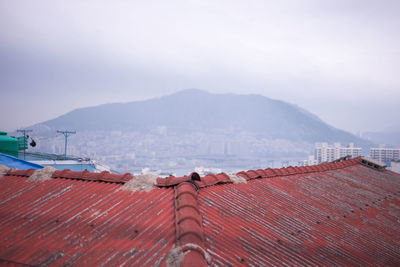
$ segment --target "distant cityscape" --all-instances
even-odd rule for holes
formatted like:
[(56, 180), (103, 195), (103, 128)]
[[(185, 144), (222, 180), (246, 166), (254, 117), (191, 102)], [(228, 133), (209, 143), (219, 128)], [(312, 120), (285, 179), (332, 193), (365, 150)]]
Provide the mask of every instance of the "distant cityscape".
[[(80, 132), (70, 137), (68, 143), (67, 154), (90, 158), (110, 166), (111, 170), (121, 173), (130, 172), (130, 173), (155, 172), (161, 175), (177, 174), (177, 175), (189, 173), (197, 168), (208, 168), (230, 172), (234, 172), (246, 169), (256, 169), (270, 167), (277, 167), (293, 165), (297, 165), (299, 161), (313, 147), (307, 142), (293, 142), (285, 140), (260, 139), (246, 132), (232, 133), (214, 131), (212, 134), (204, 132), (190, 133), (182, 135), (168, 132), (166, 128), (160, 127), (149, 133), (113, 131), (109, 132), (103, 131)], [(64, 137), (54, 134), (54, 136), (41, 137), (37, 138), (37, 146), (28, 150), (34, 152), (44, 152), (58, 154), (64, 154)]]
[[(228, 139), (226, 132), (222, 133), (216, 132), (211, 135), (199, 132), (194, 134), (180, 135), (168, 132), (166, 127), (160, 127), (149, 133), (113, 131), (109, 132), (101, 131), (96, 132), (92, 131), (80, 132), (76, 135), (70, 136), (66, 154), (89, 158), (98, 163), (109, 166), (113, 172), (122, 173), (129, 172), (134, 174), (147, 173), (156, 173), (161, 176), (176, 175), (184, 175), (195, 170), (206, 173), (227, 172), (235, 172), (247, 169), (255, 169), (271, 167), (302, 166), (313, 165), (333, 161), (346, 156), (356, 157), (364, 155), (362, 148), (350, 143), (343, 147), (338, 141), (331, 145), (326, 142), (316, 143), (313, 147), (306, 143), (297, 143), (286, 140), (279, 140), (257, 139), (252, 135), (245, 132), (237, 133), (230, 133)], [(36, 138), (37, 146), (28, 150), (32, 152), (46, 152), (60, 155), (65, 152), (65, 140), (63, 135), (59, 133), (53, 136), (41, 137)], [(391, 165), (396, 165), (399, 160), (400, 148), (391, 148), (381, 145), (376, 148), (371, 148), (369, 155), (372, 159)], [(314, 153), (304, 159), (304, 155), (313, 150)]]
[[(322, 143), (316, 143), (314, 149), (314, 155), (309, 155), (307, 159), (301, 161), (301, 166), (306, 166), (320, 164), (324, 162), (330, 162), (347, 156), (351, 156), (353, 158), (363, 155), (361, 147), (355, 147), (354, 143), (350, 143), (346, 146), (342, 146), (338, 141), (332, 145), (324, 142)], [(384, 144), (380, 144), (379, 147), (370, 149), (369, 157), (374, 160), (384, 163), (388, 165), (389, 169), (400, 171), (400, 146), (397, 148), (392, 148), (388, 147)]]

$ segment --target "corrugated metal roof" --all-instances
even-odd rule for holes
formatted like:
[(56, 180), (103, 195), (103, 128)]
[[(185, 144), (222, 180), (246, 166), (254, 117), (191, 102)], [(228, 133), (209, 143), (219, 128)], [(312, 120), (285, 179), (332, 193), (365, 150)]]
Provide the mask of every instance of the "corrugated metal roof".
[(201, 189), (199, 193), (199, 208), (203, 217), (203, 227), (205, 232), (207, 252), (211, 254), (213, 265), (225, 266), (242, 264), (259, 266), (274, 265), (385, 265), (400, 266), (400, 176), (390, 172), (379, 172), (358, 164), (343, 169), (275, 177), (271, 179), (257, 179), (241, 184), (223, 184)]
[(358, 159), (348, 160), (315, 166), (251, 170), (232, 175), (222, 174), (199, 177), (196, 173), (183, 177), (157, 178), (157, 187), (149, 192), (122, 190), (124, 183), (136, 178), (130, 174), (118, 175), (108, 173), (74, 172), (69, 170), (55, 171), (49, 180), (31, 181), (28, 177), (34, 174), (34, 170), (12, 170), (0, 179), (0, 263), (19, 263), (29, 265), (84, 265), (133, 265), (137, 266), (162, 265), (169, 263), (182, 266), (231, 265), (400, 265), (400, 175), (389, 171), (379, 171), (370, 166), (361, 165)]
[(25, 177), (11, 176), (4, 176), (0, 181), (0, 261), (7, 262), (15, 262), (33, 265), (73, 265), (77, 266), (108, 265), (116, 264), (121, 265), (151, 265), (163, 262), (168, 252), (175, 245), (174, 192), (172, 188), (155, 189), (150, 192), (133, 192), (121, 189), (121, 184), (65, 179), (53, 179), (41, 182), (28, 181)]

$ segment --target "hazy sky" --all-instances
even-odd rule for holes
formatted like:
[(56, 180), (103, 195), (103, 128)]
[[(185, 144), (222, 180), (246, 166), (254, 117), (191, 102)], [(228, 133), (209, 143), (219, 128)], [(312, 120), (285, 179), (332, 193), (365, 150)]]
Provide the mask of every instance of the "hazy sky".
[(354, 132), (360, 130), (377, 130), (399, 124), (400, 104), (400, 0), (360, 0), (226, 1), (213, 0), (189, 1), (84, 1), (34, 1), (0, 0), (0, 69), (1, 111), (0, 128), (9, 130), (47, 120), (77, 108), (111, 102), (128, 102), (172, 93), (187, 88), (197, 88), (217, 93), (255, 93), (296, 104), (312, 112), (333, 126)]

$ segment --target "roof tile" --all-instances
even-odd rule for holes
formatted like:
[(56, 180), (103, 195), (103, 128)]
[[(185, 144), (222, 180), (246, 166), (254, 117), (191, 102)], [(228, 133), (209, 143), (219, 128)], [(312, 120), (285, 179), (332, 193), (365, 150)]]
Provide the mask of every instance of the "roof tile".
[(316, 171), (321, 172), (324, 170), (322, 166), (323, 165), (316, 165), (315, 168)]
[(216, 175), (220, 183), (226, 183), (231, 182), (229, 177), (230, 176), (225, 173), (220, 173)]
[(302, 171), (301, 167), (296, 166), (294, 167), (293, 167), (295, 171), (295, 174), (301, 174), (302, 172)]
[(260, 178), (263, 176), (255, 170), (249, 170), (246, 172), (247, 174), (250, 178), (251, 179), (255, 179)]
[(293, 167), (291, 166), (290, 165), (287, 169), (289, 175), (297, 174), (297, 170)]
[(260, 178), (266, 178), (267, 176), (267, 175), (263, 169), (258, 169), (254, 172), (256, 172)]
[(158, 178), (157, 181), (157, 186), (164, 187), (173, 186), (190, 180), (190, 177), (187, 176), (181, 177), (170, 176), (166, 178)]
[(201, 178), (201, 182), (203, 182), (203, 186), (209, 185), (213, 185), (218, 183), (219, 182), (219, 178), (215, 175), (211, 174), (207, 174), (207, 175)]
[(11, 169), (7, 172), (7, 175), (19, 176), (24, 177), (28, 177), (32, 175), (35, 171), (34, 169), (19, 170)]
[(200, 187), (211, 186), (220, 183), (231, 183), (231, 181), (229, 177), (226, 173), (220, 173), (216, 175), (211, 174), (207, 174), (207, 175), (201, 178), (201, 182), (198, 182), (198, 183)]
[(249, 175), (248, 176), (247, 172), (243, 171), (241, 171), (237, 173), (237, 176), (239, 176), (247, 180), (247, 181), (251, 179)]
[(68, 169), (67, 169), (60, 171), (58, 170), (54, 172), (52, 177), (55, 178), (73, 179), (77, 179), (91, 181), (100, 181), (116, 183), (124, 183), (132, 179), (133, 177), (130, 173), (126, 173), (122, 175), (118, 174), (112, 174), (107, 171), (104, 171), (100, 173), (93, 173), (86, 170), (82, 171), (72, 171)]
[[(199, 246), (204, 252), (204, 235), (202, 225), (202, 219), (198, 209), (197, 198), (197, 187), (192, 183), (184, 182), (176, 186), (175, 193), (175, 200), (176, 234), (176, 238), (179, 246), (183, 247), (194, 246), (194, 247)], [(194, 263), (199, 264), (196, 266), (207, 266), (207, 262), (204, 256), (200, 254), (197, 249), (185, 254), (182, 266), (189, 266)]]

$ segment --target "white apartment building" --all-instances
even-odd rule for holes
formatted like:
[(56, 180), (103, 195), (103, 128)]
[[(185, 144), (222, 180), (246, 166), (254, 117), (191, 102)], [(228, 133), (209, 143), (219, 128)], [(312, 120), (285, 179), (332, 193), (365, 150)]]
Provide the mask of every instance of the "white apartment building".
[(346, 147), (342, 147), (340, 143), (334, 143), (333, 146), (329, 145), (328, 144), (328, 143), (316, 143), (314, 150), (314, 155), (315, 159), (317, 162), (319, 164), (323, 162), (330, 162), (335, 160), (349, 155), (354, 158), (355, 157), (361, 156), (362, 152), (362, 148), (356, 147), (354, 147), (354, 143), (349, 143)]
[(380, 144), (378, 148), (371, 148), (370, 151), (370, 157), (375, 160), (385, 163), (387, 163), (393, 161), (399, 161), (400, 159), (400, 148), (386, 148), (384, 144)]

